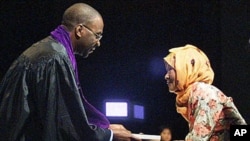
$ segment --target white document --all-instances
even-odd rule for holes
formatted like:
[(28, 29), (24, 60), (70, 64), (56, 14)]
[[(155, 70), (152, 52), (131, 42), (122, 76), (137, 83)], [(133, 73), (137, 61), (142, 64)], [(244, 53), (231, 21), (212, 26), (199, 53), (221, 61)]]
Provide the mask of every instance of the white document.
[(132, 135), (140, 139), (145, 140), (153, 140), (157, 141), (158, 139), (160, 141), (160, 135), (155, 135), (141, 134), (134, 134)]

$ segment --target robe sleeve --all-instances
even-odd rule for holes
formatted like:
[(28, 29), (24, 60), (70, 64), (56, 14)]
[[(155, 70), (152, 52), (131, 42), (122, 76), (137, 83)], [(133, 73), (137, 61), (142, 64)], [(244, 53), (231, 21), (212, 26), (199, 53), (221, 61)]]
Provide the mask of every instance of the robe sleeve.
[[(19, 140), (23, 139), (34, 140), (41, 140), (48, 141), (46, 140), (61, 141), (65, 140), (70, 141), (80, 141), (84, 140), (91, 141), (110, 141), (112, 134), (111, 130), (99, 127), (89, 124), (83, 103), (82, 103), (79, 90), (74, 77), (74, 72), (65, 53), (50, 53), (50, 55), (45, 56), (41, 55), (29, 56), (31, 58), (27, 59), (24, 57), (20, 57), (10, 68), (1, 85), (0, 94), (0, 127), (1, 137), (12, 140)], [(32, 50), (25, 53), (27, 54), (31, 54)]]
[[(37, 99), (37, 103), (41, 102), (39, 105), (41, 106), (37, 108), (45, 111), (41, 111), (41, 116), (45, 117), (42, 119), (49, 119), (45, 121), (46, 127), (57, 128), (52, 131), (55, 131), (58, 136), (64, 140), (68, 140), (67, 137), (78, 139), (76, 140), (103, 141), (109, 141), (112, 132), (108, 129), (100, 128), (95, 125), (90, 125), (85, 110), (80, 94), (79, 88), (76, 83), (73, 70), (67, 59), (60, 56), (56, 56), (55, 58), (48, 62), (46, 62), (44, 66), (40, 67), (36, 76), (35, 80), (38, 88), (43, 88), (41, 89), (36, 89), (39, 97), (33, 99)], [(43, 113), (47, 113), (44, 116)]]
[(26, 79), (27, 74), (25, 69), (24, 64), (20, 64), (19, 61), (14, 61), (13, 63), (6, 74), (3, 78), (1, 82), (0, 89), (0, 139), (13, 140), (17, 140), (18, 136), (22, 134), (24, 126), (27, 121), (30, 114), (30, 108), (28, 104), (28, 89)]

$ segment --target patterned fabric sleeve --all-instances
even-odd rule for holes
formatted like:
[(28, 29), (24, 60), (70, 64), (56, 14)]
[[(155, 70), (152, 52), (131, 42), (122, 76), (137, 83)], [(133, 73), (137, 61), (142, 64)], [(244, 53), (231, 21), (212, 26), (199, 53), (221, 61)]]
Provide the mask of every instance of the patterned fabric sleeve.
[[(225, 103), (232, 103), (232, 99), (230, 97), (226, 97), (220, 90), (213, 86), (202, 83), (196, 83), (193, 87), (190, 97), (189, 102), (189, 109), (190, 117), (189, 128), (190, 130), (186, 137), (186, 141), (193, 141), (222, 140), (226, 140), (223, 138), (226, 138), (225, 134), (225, 130), (229, 129), (228, 125), (231, 125), (226, 121), (225, 120), (224, 109)], [(235, 110), (236, 108), (233, 104), (233, 106), (229, 108)]]

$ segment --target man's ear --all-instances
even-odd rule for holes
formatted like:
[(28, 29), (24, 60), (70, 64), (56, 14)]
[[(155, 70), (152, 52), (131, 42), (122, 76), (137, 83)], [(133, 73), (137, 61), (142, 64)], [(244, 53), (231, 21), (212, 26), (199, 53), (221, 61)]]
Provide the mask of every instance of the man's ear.
[(84, 26), (78, 25), (75, 27), (75, 32), (76, 38), (78, 38), (82, 37), (83, 27)]

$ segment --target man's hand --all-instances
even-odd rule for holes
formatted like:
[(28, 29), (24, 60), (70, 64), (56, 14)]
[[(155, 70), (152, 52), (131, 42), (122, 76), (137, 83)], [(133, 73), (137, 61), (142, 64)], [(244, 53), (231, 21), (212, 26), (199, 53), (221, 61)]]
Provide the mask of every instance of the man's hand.
[(109, 129), (111, 129), (113, 132), (113, 136), (114, 134), (113, 139), (115, 141), (141, 141), (141, 140), (137, 138), (132, 135), (131, 131), (127, 130), (123, 125), (119, 124), (110, 124)]

